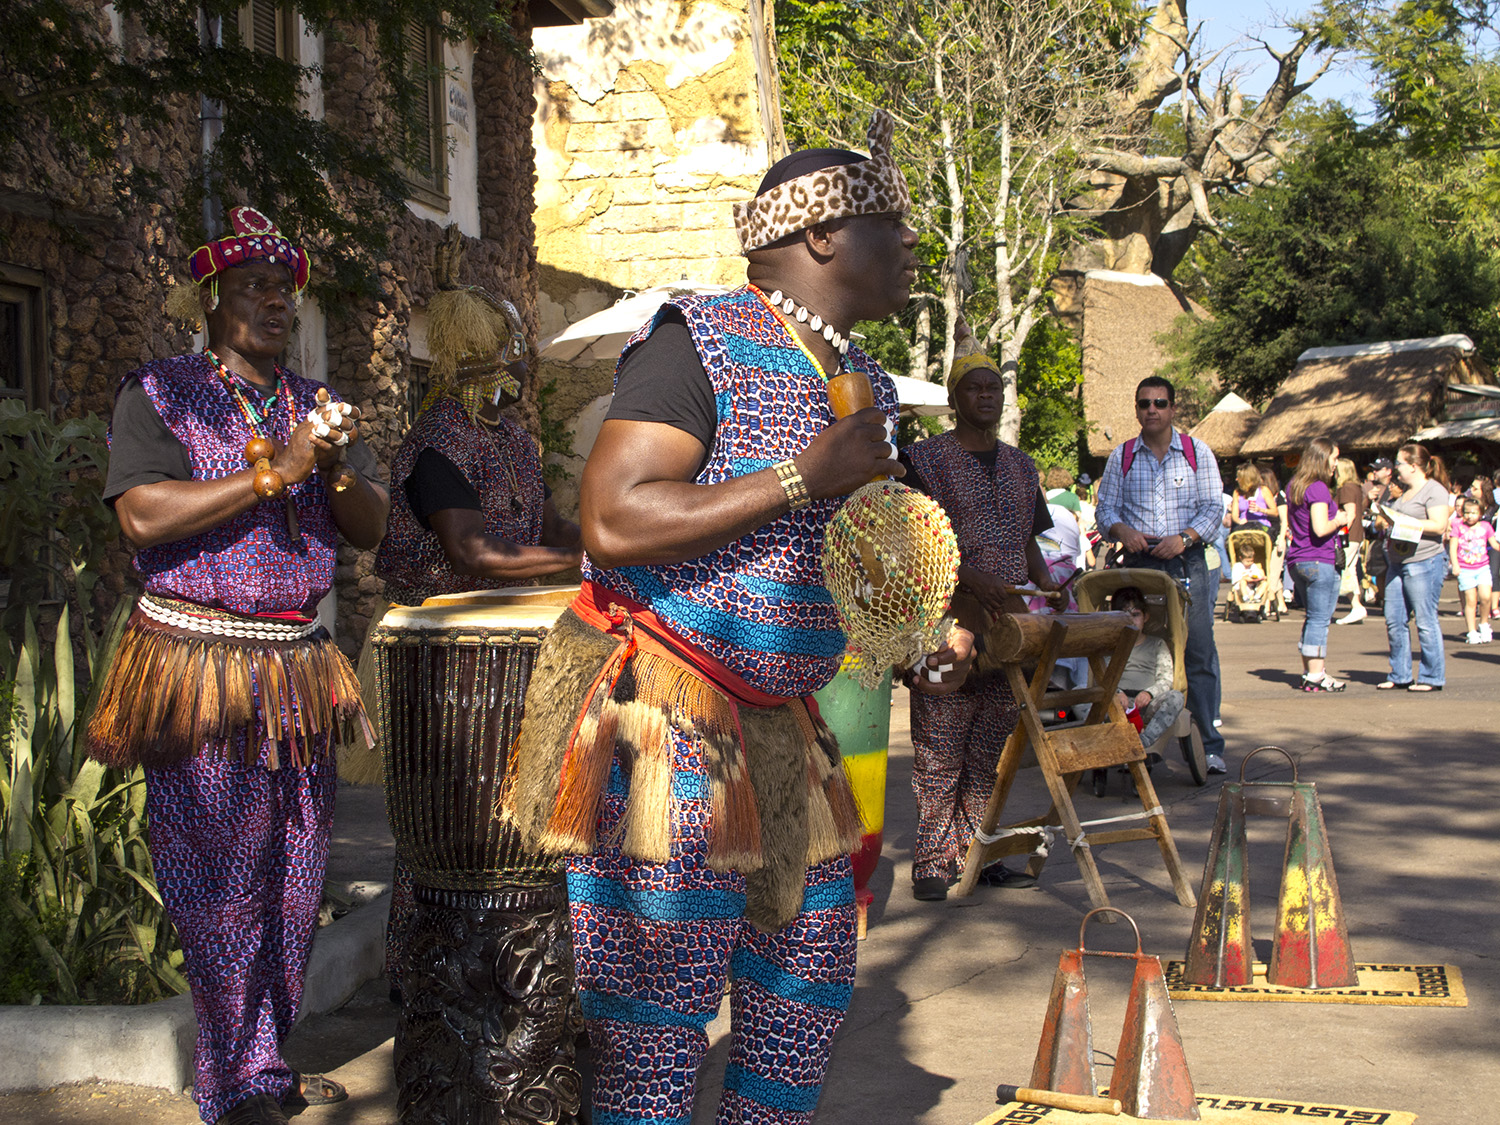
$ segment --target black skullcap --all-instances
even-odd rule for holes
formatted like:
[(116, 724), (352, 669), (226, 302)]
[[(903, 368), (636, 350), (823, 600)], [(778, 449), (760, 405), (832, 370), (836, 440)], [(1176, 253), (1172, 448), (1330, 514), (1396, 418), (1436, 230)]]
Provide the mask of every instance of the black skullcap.
[(797, 151), (785, 157), (770, 168), (757, 189), (756, 196), (760, 195), (783, 183), (809, 173), (828, 168), (864, 162), (870, 158), (849, 150), (833, 148), (817, 148)]

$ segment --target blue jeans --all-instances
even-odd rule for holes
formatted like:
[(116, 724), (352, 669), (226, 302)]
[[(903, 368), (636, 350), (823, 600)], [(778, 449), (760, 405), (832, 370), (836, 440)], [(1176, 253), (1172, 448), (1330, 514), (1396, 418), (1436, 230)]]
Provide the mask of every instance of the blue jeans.
[(1326, 657), (1326, 642), (1332, 617), (1337, 604), (1340, 581), (1340, 573), (1331, 563), (1303, 560), (1290, 565), (1297, 595), (1306, 610), (1298, 651), (1303, 657), (1321, 659)]
[(1206, 754), (1224, 755), (1224, 738), (1213, 722), (1219, 711), (1220, 687), (1218, 656), (1213, 634), (1217, 586), (1211, 585), (1203, 548), (1194, 546), (1171, 560), (1162, 560), (1148, 554), (1128, 554), (1125, 559), (1126, 565), (1163, 571), (1187, 582), (1192, 601), (1187, 609), (1188, 627), (1185, 651), (1186, 676), (1188, 685), (1187, 705), (1198, 726)]
[(1390, 649), (1390, 679), (1397, 683), (1408, 683), (1413, 675), (1409, 623), (1414, 613), (1421, 652), (1417, 678), (1419, 682), (1440, 686), (1445, 683), (1445, 657), (1438, 615), (1438, 604), (1446, 574), (1447, 555), (1440, 553), (1420, 562), (1388, 560), (1384, 613)]

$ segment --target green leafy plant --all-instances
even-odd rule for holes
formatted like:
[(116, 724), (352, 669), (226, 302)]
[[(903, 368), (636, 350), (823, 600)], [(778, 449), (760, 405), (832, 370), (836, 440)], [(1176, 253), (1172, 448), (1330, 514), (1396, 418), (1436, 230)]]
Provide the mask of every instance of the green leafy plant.
[(21, 401), (0, 399), (0, 566), (10, 577), (8, 604), (3, 620), (7, 633), (16, 634), (22, 608), (74, 595), (82, 626), (89, 622), (92, 593), (107, 544), (117, 537), (117, 526), (110, 510), (100, 501), (101, 483), (107, 459), (106, 424), (95, 414), (54, 423), (43, 411), (27, 411)]
[[(78, 702), (68, 608), (64, 606), (52, 645), (43, 645), (29, 609), (24, 615), (20, 645), (7, 644), (0, 669), (10, 686), (11, 718), (0, 754), (0, 948), (10, 954), (1, 1000), (9, 1002), (139, 1002), (183, 991), (182, 956), (155, 884), (146, 835), (144, 779), (139, 769), (127, 773), (107, 768), (83, 755)], [(102, 648), (92, 637), (84, 647), (92, 670)], [(125, 603), (110, 624), (114, 634), (124, 628)]]
[(101, 635), (92, 625), (91, 595), (115, 521), (100, 497), (105, 454), (103, 421), (93, 416), (54, 424), (43, 412), (26, 412), (13, 402), (0, 404), (0, 556), (11, 577), (0, 651), (0, 965), (0, 1003), (145, 1001), (185, 989), (181, 953), (157, 891), (146, 841), (144, 780), (139, 770), (121, 773), (89, 760), (82, 751), (83, 693), (102, 676), (104, 657), (123, 628), (130, 604), (123, 601)]

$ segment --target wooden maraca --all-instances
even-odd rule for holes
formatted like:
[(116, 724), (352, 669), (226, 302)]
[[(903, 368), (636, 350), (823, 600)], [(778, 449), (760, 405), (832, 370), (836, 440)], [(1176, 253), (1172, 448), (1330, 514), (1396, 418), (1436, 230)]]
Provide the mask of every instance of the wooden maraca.
[(280, 474), (271, 468), (271, 460), (275, 455), (275, 445), (269, 438), (257, 435), (251, 438), (244, 449), (247, 462), (257, 471), (252, 484), (255, 494), (263, 499), (277, 499), (285, 493), (285, 482)]
[[(841, 419), (875, 404), (872, 384), (865, 373), (855, 370), (846, 370), (828, 380), (827, 386), (831, 408), (836, 418)], [(882, 472), (873, 475), (872, 480), (891, 479), (889, 474)], [(888, 437), (890, 428), (888, 424)]]

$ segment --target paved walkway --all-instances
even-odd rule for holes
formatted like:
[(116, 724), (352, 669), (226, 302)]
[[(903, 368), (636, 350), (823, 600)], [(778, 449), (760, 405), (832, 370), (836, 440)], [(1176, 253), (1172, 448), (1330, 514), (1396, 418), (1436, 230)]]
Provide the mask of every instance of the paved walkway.
[[(1448, 690), (1428, 696), (1373, 691), (1386, 672), (1382, 619), (1332, 631), (1330, 668), (1351, 683), (1342, 695), (1308, 695), (1294, 689), (1299, 614), (1278, 624), (1218, 626), (1225, 681), (1224, 725), (1232, 770), (1257, 745), (1276, 744), (1294, 753), (1305, 779), (1318, 782), (1356, 957), (1361, 961), (1457, 964), (1469, 992), (1467, 1009), (1300, 1004), (1182, 1002), (1176, 1008), (1195, 1085), (1202, 1092), (1312, 1100), (1417, 1112), (1422, 1125), (1472, 1125), (1492, 1119), (1488, 1086), (1500, 1067), (1500, 979), (1495, 952), (1500, 850), (1500, 736), (1495, 722), (1500, 646), (1463, 647), (1450, 584), (1443, 623), (1448, 640)], [(874, 878), (875, 901), (851, 1011), (838, 1039), (818, 1118), (820, 1125), (972, 1125), (991, 1111), (995, 1083), (1028, 1081), (1059, 950), (1074, 943), (1088, 900), (1070, 856), (1054, 854), (1036, 891), (984, 889), (970, 900), (918, 904), (911, 898), (909, 861), (914, 821), (904, 695), (894, 710), (885, 858)], [(287, 1050), (295, 1066), (333, 1071), (353, 1091), (348, 1104), (303, 1112), (308, 1125), (395, 1123), (389, 1040), (395, 1015), (378, 981), (342, 1010), (299, 1026)], [(0, 1099), (0, 1123), (191, 1123), (197, 1117), (184, 1097), (117, 1087), (87, 1086)], [(1181, 958), (1193, 919), (1173, 898), (1154, 844), (1102, 848), (1099, 861), (1112, 900), (1137, 918), (1149, 953)], [(1154, 774), (1195, 886), (1211, 828), (1218, 785), (1194, 788), (1181, 762), (1167, 761)], [(342, 879), (386, 879), (377, 804), (360, 795), (342, 803), (335, 853)], [(1267, 821), (1251, 821), (1251, 887), (1254, 934), (1263, 950), (1272, 934), (1284, 831)], [(1097, 1059), (1112, 1059), (1128, 984), (1126, 967), (1089, 964)], [(710, 1123), (727, 1046), (725, 1017), (715, 1022), (694, 1122)], [(1079, 797), (1085, 815), (1124, 811), (1120, 779), (1106, 798)], [(1014, 808), (1033, 810), (1041, 789), (1030, 775), (1019, 784)], [(1089, 941), (1123, 948), (1126, 932), (1099, 926)], [(1251, 767), (1254, 776), (1273, 773), (1272, 755), (1261, 755)]]

